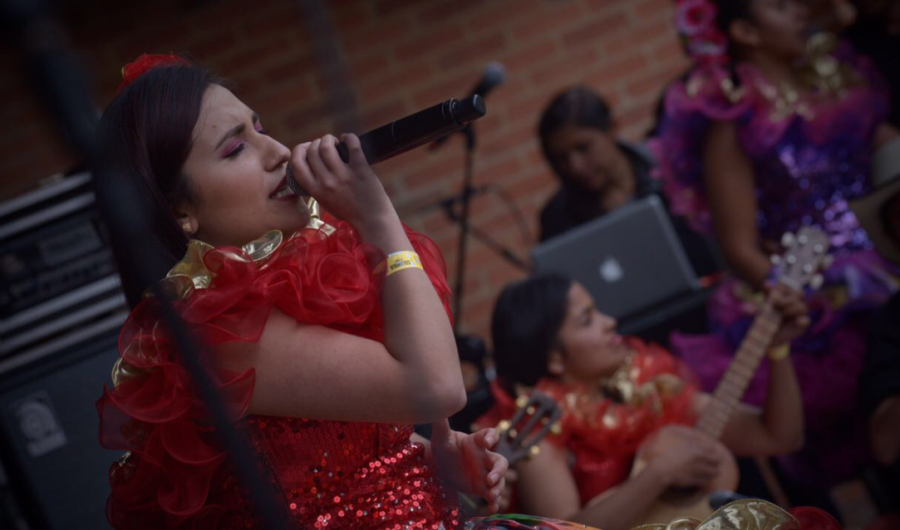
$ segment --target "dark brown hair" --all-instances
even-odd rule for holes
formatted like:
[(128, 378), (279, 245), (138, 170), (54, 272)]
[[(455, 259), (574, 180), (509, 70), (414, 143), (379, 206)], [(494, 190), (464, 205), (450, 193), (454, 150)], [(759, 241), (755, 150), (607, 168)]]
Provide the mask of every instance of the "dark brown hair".
[(539, 121), (538, 130), (539, 137), (545, 158), (554, 170), (558, 177), (563, 178), (562, 174), (555, 165), (553, 158), (549, 153), (548, 144), (550, 136), (555, 132), (568, 125), (592, 128), (604, 132), (609, 132), (612, 127), (612, 118), (609, 106), (605, 99), (595, 91), (585, 86), (575, 86), (564, 91), (554, 97), (544, 110)]
[[(208, 87), (219, 80), (200, 66), (172, 65), (156, 67), (140, 76), (117, 95), (104, 112), (99, 129), (104, 173), (114, 178), (130, 178), (145, 201), (146, 224), (155, 242), (129, 242), (133, 244), (157, 244), (164, 254), (159, 267), (169, 267), (155, 272), (159, 279), (185, 254), (188, 238), (175, 218), (172, 207), (196, 201), (189, 179), (181, 171), (193, 145), (193, 131), (200, 114), (203, 95)], [(114, 251), (125, 294), (132, 308), (140, 301), (142, 293), (149, 286), (141, 284), (124, 263), (122, 253), (128, 250), (117, 244)]]
[(568, 306), (568, 294), (573, 282), (569, 278), (555, 274), (542, 274), (507, 286), (502, 292), (495, 306), (492, 321), (492, 336), (497, 374), (502, 384), (511, 391), (514, 384), (532, 386), (542, 378), (550, 376), (547, 366), (550, 353), (557, 344), (560, 330), (565, 319)]
[[(752, 4), (753, 0), (712, 0), (717, 8), (717, 14), (715, 22), (717, 27), (729, 41), (731, 41), (730, 28), (733, 23), (738, 20), (754, 21), (754, 17), (752, 11)], [(737, 59), (733, 44), (729, 44), (728, 52), (732, 59)]]

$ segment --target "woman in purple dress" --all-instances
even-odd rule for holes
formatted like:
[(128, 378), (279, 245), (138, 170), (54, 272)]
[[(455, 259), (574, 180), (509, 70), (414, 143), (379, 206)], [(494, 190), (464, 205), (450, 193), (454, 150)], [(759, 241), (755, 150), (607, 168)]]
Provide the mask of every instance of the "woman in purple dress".
[[(782, 234), (809, 225), (822, 229), (830, 238), (834, 261), (825, 274), (823, 289), (808, 298), (814, 323), (806, 334), (792, 344), (794, 366), (803, 392), (807, 432), (805, 450), (782, 460), (783, 469), (801, 485), (822, 489), (855, 475), (866, 462), (864, 430), (853, 420), (868, 311), (884, 302), (897, 285), (897, 269), (878, 257), (847, 203), (868, 191), (872, 151), (898, 134), (884, 123), (888, 109), (887, 91), (870, 65), (825, 35), (808, 36), (808, 15), (805, 8), (795, 0), (677, 0), (677, 26), (696, 65), (686, 77), (666, 90), (657, 138), (650, 145), (661, 165), (658, 172), (675, 213), (687, 216), (694, 229), (714, 234), (735, 277), (718, 288), (709, 309), (713, 334), (701, 336), (673, 336), (672, 347), (694, 369), (707, 389), (714, 387), (751, 322), (748, 308), (773, 270), (768, 255), (777, 249)], [(746, 400), (760, 405), (767, 375), (765, 366), (748, 389)]]

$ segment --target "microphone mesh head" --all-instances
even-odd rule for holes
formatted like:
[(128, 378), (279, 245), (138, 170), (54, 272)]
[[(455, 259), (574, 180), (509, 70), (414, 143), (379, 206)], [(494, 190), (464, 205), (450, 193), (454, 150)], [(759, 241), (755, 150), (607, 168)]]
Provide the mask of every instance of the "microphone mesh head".
[(494, 61), (487, 65), (483, 74), (486, 84), (492, 87), (502, 84), (505, 80), (506, 76), (505, 67), (500, 62)]
[(286, 176), (288, 187), (297, 195), (303, 195), (305, 194), (303, 189), (296, 181), (289, 163), (286, 167)]

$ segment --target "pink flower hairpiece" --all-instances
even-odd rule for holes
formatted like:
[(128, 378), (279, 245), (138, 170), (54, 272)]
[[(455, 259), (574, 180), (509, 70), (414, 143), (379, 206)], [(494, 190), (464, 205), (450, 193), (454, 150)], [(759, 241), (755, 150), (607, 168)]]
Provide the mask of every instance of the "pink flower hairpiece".
[(191, 64), (188, 60), (180, 56), (171, 53), (169, 54), (142, 54), (134, 61), (125, 65), (122, 69), (122, 81), (117, 90), (117, 94), (139, 77), (146, 72), (158, 66), (183, 65), (188, 66)]
[(676, 0), (676, 26), (678, 33), (689, 56), (698, 63), (707, 64), (724, 63), (728, 61), (727, 49), (728, 45), (728, 38), (716, 26), (717, 7), (709, 0)]

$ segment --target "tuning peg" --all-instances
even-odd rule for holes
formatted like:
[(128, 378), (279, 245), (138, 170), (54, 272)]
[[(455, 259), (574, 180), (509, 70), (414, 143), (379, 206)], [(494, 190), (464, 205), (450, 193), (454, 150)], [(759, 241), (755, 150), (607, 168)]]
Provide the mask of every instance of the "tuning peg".
[(826, 251), (825, 245), (821, 244), (822, 243), (818, 243), (813, 246), (814, 253), (820, 255), (824, 254)]
[(796, 256), (792, 255), (788, 255), (785, 259), (786, 263), (789, 265), (794, 265), (797, 261), (797, 260)]
[(550, 432), (553, 434), (557, 435), (561, 434), (562, 430), (561, 423), (558, 421), (551, 426)]
[(534, 414), (536, 410), (534, 406), (531, 406), (527, 407), (526, 411), (528, 415), (532, 415)]
[(810, 282), (809, 282), (811, 287), (815, 290), (819, 289), (822, 285), (824, 281), (823, 275), (817, 274), (811, 278)]
[(541, 450), (539, 446), (535, 445), (529, 448), (529, 458), (533, 458), (538, 456), (539, 455)]
[(516, 404), (518, 408), (521, 408), (525, 407), (528, 402), (528, 397), (524, 395), (520, 395), (516, 400)]
[(795, 243), (795, 238), (794, 234), (790, 232), (786, 232), (782, 237), (781, 243), (785, 247), (793, 247)]
[(807, 244), (808, 240), (808, 236), (802, 233), (797, 237), (798, 244), (804, 245)]
[(770, 256), (770, 261), (773, 265), (777, 265), (776, 266), (781, 264), (782, 260), (781, 256), (777, 255), (774, 255)]

